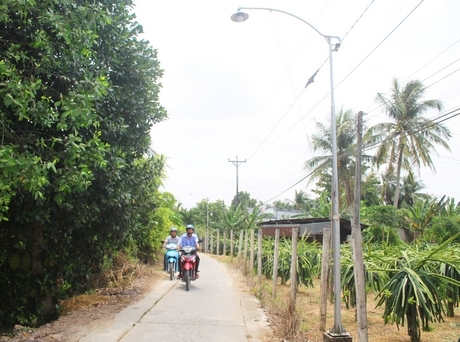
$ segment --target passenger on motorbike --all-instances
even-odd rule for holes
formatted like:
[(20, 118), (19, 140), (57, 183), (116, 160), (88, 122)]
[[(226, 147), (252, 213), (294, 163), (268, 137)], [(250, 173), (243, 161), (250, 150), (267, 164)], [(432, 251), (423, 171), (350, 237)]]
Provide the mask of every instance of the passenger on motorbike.
[[(170, 244), (174, 244), (178, 245), (179, 243), (180, 237), (177, 236), (177, 228), (173, 227), (171, 227), (170, 230), (170, 234), (169, 236), (165, 238), (163, 246), (163, 248), (166, 248), (166, 245)], [(167, 259), (166, 254), (165, 252), (164, 259), (164, 271), (167, 271)]]
[[(188, 246), (195, 247), (196, 251), (195, 250), (196, 255), (196, 268), (195, 272), (198, 273), (199, 271), (199, 267), (200, 259), (197, 253), (196, 252), (200, 249), (198, 237), (194, 232), (194, 226), (190, 224), (186, 226), (186, 233), (183, 234), (180, 238), (178, 246), (178, 250), (181, 250), (182, 247)], [(181, 263), (179, 263), (179, 273), (178, 278), (182, 277), (182, 272)]]

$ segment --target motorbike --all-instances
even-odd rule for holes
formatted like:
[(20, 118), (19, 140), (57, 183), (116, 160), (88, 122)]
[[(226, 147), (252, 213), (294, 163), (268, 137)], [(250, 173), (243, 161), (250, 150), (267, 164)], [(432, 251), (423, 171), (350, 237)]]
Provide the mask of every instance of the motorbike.
[(170, 278), (170, 280), (173, 280), (174, 276), (174, 275), (178, 270), (179, 264), (179, 254), (177, 250), (177, 245), (172, 243), (165, 246), (166, 250), (166, 255), (167, 267), (166, 269), (169, 274)]
[(197, 279), (197, 275), (195, 271), (196, 269), (196, 247), (184, 246), (181, 250), (181, 255), (180, 259), (182, 272), (181, 282), (185, 282), (186, 287), (186, 291), (189, 291), (191, 285), (191, 281), (195, 281)]

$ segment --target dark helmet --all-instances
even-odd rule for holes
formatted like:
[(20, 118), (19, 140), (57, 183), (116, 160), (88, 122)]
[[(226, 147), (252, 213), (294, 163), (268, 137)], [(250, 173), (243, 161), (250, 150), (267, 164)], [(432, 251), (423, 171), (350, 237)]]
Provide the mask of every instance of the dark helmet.
[(176, 229), (178, 228), (172, 227), (170, 228), (170, 232), (176, 232), (176, 234), (178, 230)]
[(191, 229), (194, 231), (195, 228), (194, 227), (192, 224), (190, 224), (186, 226), (186, 230)]

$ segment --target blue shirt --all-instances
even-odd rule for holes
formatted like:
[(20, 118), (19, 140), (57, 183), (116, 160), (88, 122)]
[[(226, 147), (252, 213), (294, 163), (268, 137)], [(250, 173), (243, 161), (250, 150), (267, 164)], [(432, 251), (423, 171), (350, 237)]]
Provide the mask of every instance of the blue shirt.
[(180, 238), (179, 243), (180, 246), (183, 247), (185, 246), (196, 247), (198, 243), (198, 239), (197, 235), (193, 233), (191, 237), (189, 238), (185, 232)]

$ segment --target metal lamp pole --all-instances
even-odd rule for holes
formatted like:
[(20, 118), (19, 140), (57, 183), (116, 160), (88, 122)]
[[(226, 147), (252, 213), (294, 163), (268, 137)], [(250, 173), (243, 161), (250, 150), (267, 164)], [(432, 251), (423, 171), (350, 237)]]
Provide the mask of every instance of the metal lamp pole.
[(242, 22), (248, 19), (249, 15), (241, 11), (242, 9), (249, 10), (265, 10), (278, 12), (286, 14), (296, 18), (308, 25), (327, 41), (329, 48), (330, 74), (331, 114), (332, 164), (332, 218), (333, 240), (333, 259), (334, 263), (333, 267), (334, 285), (334, 325), (330, 332), (331, 334), (336, 335), (347, 334), (341, 322), (341, 314), (340, 263), (340, 218), (338, 210), (338, 182), (337, 159), (336, 123), (334, 91), (332, 47), (332, 39), (336, 39), (340, 41), (340, 38), (336, 36), (324, 35), (312, 25), (303, 19), (291, 13), (280, 10), (270, 8), (252, 7), (239, 7), (236, 13), (231, 16), (232, 21), (237, 22)]

